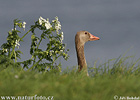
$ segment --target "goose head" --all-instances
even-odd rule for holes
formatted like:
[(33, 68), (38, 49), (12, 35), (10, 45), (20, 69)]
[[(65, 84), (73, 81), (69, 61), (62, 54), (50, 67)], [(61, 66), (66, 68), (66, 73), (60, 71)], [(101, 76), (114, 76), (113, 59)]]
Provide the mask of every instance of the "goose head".
[(87, 31), (81, 31), (77, 32), (77, 33), (75, 37), (75, 44), (81, 46), (85, 44), (86, 42), (91, 41), (99, 40), (100, 38), (93, 35)]

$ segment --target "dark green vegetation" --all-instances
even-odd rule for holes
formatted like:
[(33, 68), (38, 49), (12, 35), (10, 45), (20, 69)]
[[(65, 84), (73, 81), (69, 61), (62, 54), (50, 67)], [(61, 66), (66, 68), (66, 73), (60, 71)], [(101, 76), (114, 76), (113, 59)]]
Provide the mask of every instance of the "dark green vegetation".
[[(69, 57), (67, 53), (70, 50), (66, 49), (68, 50), (65, 49), (65, 44), (62, 42), (64, 37), (63, 34), (63, 32), (61, 30), (61, 25), (59, 21), (58, 22), (58, 17), (55, 17), (55, 20), (51, 20), (53, 21), (50, 23), (48, 18), (47, 20), (41, 17), (33, 24), (35, 25), (31, 25), (30, 29), (26, 32), (25, 33), (25, 28), (26, 22), (21, 22), (21, 20), (16, 19), (12, 22), (14, 22), (14, 29), (13, 29), (8, 32), (7, 41), (7, 42), (2, 44), (0, 48), (0, 55), (3, 56), (7, 57), (7, 59), (14, 61), (17, 66), (18, 63), (18, 66), (22, 66), (22, 68), (30, 70), (35, 69), (41, 72), (42, 71), (46, 71), (56, 69), (60, 71), (61, 71), (60, 63), (58, 63), (56, 62), (58, 58), (63, 57), (66, 61)], [(24, 38), (29, 34), (31, 34), (31, 43), (29, 43), (30, 45), (30, 52), (31, 58), (27, 58), (25, 61), (19, 62), (19, 59), (22, 59), (21, 54), (23, 54), (21, 50), (19, 49), (21, 41), (22, 42), (24, 42)], [(47, 42), (46, 47), (46, 50), (44, 50), (45, 48), (41, 48), (41, 44), (43, 46), (42, 42), (45, 41)], [(21, 28), (23, 28), (24, 32), (21, 31)], [(23, 33), (22, 36), (19, 34)], [(40, 31), (40, 32), (37, 31), (41, 30)]]
[[(110, 60), (106, 63), (97, 67), (96, 63), (92, 68), (88, 69), (90, 70), (90, 77), (85, 76), (83, 72), (79, 73), (77, 73), (74, 69), (70, 71), (63, 71), (62, 73), (56, 72), (46, 72), (30, 71), (26, 71), (14, 64), (15, 63), (6, 58), (1, 57), (0, 60), (0, 96), (33, 96), (37, 94), (37, 96), (46, 96), (44, 97), (53, 96), (55, 100), (114, 100), (114, 96), (118, 95), (118, 98), (123, 97), (127, 98), (128, 96), (131, 97), (139, 97), (140, 95), (140, 70), (139, 59), (135, 61), (132, 60), (131, 57), (121, 57), (117, 59), (113, 60)], [(128, 61), (130, 58), (132, 62)]]

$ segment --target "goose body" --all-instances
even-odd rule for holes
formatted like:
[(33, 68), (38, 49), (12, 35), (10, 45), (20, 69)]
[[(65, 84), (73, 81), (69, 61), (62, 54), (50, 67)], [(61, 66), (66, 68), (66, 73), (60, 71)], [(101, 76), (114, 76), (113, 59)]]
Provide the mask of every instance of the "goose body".
[(77, 55), (78, 67), (78, 71), (81, 71), (83, 69), (85, 71), (86, 71), (88, 77), (87, 65), (84, 53), (84, 44), (89, 41), (92, 41), (99, 40), (99, 37), (97, 37), (93, 35), (87, 31), (81, 31), (77, 32), (77, 33), (75, 37), (75, 46)]

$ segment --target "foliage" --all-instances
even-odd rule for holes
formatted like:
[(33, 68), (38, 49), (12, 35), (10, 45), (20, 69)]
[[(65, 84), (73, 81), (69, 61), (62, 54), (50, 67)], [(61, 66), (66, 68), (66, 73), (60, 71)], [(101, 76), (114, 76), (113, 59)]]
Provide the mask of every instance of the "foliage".
[[(91, 71), (93, 69), (90, 69), (90, 73), (90, 77), (85, 76), (84, 72), (78, 73), (74, 69), (70, 71), (69, 69), (61, 73), (55, 73), (51, 72), (45, 73), (41, 73), (34, 71), (29, 72), (24, 70), (13, 67), (14, 65), (9, 66), (8, 68), (1, 71), (0, 74), (0, 97), (3, 96), (35, 96), (35, 95), (48, 97), (49, 96), (53, 96), (55, 100), (115, 100), (114, 97), (120, 98), (135, 97), (139, 97), (140, 91), (139, 92), (140, 84), (140, 64), (136, 61), (129, 63), (131, 62), (124, 61), (129, 58), (132, 59), (129, 57), (120, 57), (115, 60), (111, 60), (107, 61), (107, 63), (98, 66), (94, 64), (94, 72)], [(109, 64), (109, 70), (108, 67), (108, 62), (112, 64)], [(111, 61), (115, 62), (111, 63)], [(128, 66), (125, 65), (130, 65)]]
[[(17, 29), (23, 28), (25, 32), (25, 28), (26, 22), (23, 22), (22, 24), (21, 20), (15, 19), (14, 22), (14, 28), (13, 30), (8, 32), (7, 43), (2, 44), (1, 48), (3, 49), (1, 50), (0, 51), (0, 55), (6, 56), (8, 58), (16, 62), (15, 63), (15, 64), (19, 64), (23, 66), (23, 68), (25, 68), (29, 70), (37, 69), (39, 71), (47, 71), (48, 69), (51, 70), (55, 68), (57, 68), (57, 71), (61, 72), (61, 67), (59, 62), (57, 65), (56, 61), (58, 58), (62, 56), (66, 61), (68, 58), (67, 50), (65, 48), (65, 44), (62, 42), (64, 37), (63, 34), (63, 32), (61, 32), (61, 25), (59, 21), (58, 22), (58, 17), (55, 17), (55, 20), (51, 20), (53, 21), (50, 23), (48, 18), (47, 20), (41, 17), (36, 21), (34, 25), (31, 25), (31, 28), (21, 37), (18, 35), (22, 32), (21, 31), (16, 29), (19, 28)], [(17, 62), (18, 59), (20, 59), (22, 52), (19, 50), (20, 42), (23, 42), (24, 37), (29, 33), (31, 33), (31, 44), (30, 53), (32, 57), (22, 62)], [(40, 49), (40, 46), (43, 40), (48, 40), (45, 51), (44, 49), (43, 51), (41, 47)], [(40, 30), (40, 32), (38, 34), (36, 30)], [(43, 33), (39, 34), (41, 32)], [(15, 48), (17, 47), (18, 49)], [(44, 61), (45, 63), (42, 62)], [(30, 69), (29, 67), (30, 65)]]

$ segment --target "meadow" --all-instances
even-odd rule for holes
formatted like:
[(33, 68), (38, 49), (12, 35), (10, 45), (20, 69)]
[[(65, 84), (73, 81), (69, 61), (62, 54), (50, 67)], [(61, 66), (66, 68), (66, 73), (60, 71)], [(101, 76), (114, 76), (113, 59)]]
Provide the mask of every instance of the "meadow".
[(120, 100), (129, 100), (135, 100), (139, 100), (140, 92), (140, 68), (139, 59), (131, 62), (126, 60), (131, 59), (131, 57), (126, 57), (122, 56), (114, 60), (115, 61), (109, 60), (107, 62), (98, 66), (95, 63), (93, 67), (89, 68), (89, 72), (90, 76), (88, 77), (82, 72), (78, 73), (74, 67), (72, 71), (68, 69), (62, 72), (53, 72), (53, 71), (42, 73), (44, 72), (32, 71), (28, 71), (24, 70), (20, 67), (19, 67), (13, 62), (8, 59), (4, 58), (0, 58), (0, 69), (1, 67), (0, 76), (0, 94), (1, 100), (4, 98), (3, 100), (9, 100), (5, 97), (11, 96), (15, 96), (16, 98), (21, 97), (25, 99), (25, 96), (34, 96), (34, 100), (38, 98), (38, 100), (41, 100), (40, 96), (48, 98), (45, 100)]

